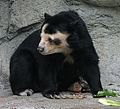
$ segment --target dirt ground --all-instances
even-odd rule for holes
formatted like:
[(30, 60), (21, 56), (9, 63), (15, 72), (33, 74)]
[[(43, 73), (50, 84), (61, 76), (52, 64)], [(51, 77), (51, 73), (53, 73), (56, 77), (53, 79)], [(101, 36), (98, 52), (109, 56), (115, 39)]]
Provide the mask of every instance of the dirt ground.
[[(85, 98), (73, 99), (48, 99), (44, 97), (40, 94), (33, 94), (33, 95), (28, 97), (15, 96), (16, 95), (12, 96), (4, 97), (5, 96), (0, 96), (0, 109), (120, 109), (120, 107), (106, 106), (102, 104), (101, 105), (98, 101), (99, 98), (91, 98), (93, 97), (89, 94), (84, 94)], [(120, 97), (116, 97), (112, 98), (107, 98), (110, 99), (116, 100), (120, 101)]]

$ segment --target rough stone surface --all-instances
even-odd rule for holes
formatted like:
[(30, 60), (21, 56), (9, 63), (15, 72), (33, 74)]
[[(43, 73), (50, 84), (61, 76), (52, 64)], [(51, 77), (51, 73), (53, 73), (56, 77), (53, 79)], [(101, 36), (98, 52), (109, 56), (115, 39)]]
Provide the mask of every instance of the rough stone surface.
[[(113, 7), (120, 6), (120, 0), (83, 0), (81, 1), (83, 1), (90, 4), (97, 6), (109, 7)], [(75, 0), (80, 2), (81, 0)]]
[[(100, 63), (101, 77), (102, 83), (105, 88), (108, 88), (116, 90), (120, 93), (120, 39), (120, 7), (114, 8), (96, 7), (92, 5), (87, 4), (78, 0), (45, 0), (9, 0), (0, 0), (0, 96), (7, 96), (11, 94), (11, 92), (9, 84), (9, 61), (11, 56), (20, 43), (32, 32), (40, 28), (41, 23), (43, 20), (43, 13), (46, 12), (52, 15), (53, 15), (63, 10), (66, 10), (71, 9), (77, 11), (78, 13), (83, 19), (86, 23), (91, 36), (92, 36), (93, 41), (98, 53), (101, 60)], [(0, 107), (5, 105), (4, 104), (4, 100), (8, 101), (11, 100), (19, 102), (19, 100), (23, 100), (26, 104), (26, 97), (25, 99), (19, 98), (9, 97), (2, 100), (0, 97)], [(37, 99), (37, 104), (42, 106), (41, 103), (39, 104), (39, 100), (41, 102), (41, 100)], [(27, 108), (29, 107), (23, 108), (21, 107), (17, 109), (29, 109)], [(30, 109), (38, 109), (33, 106), (34, 107), (28, 108)], [(17, 105), (12, 102), (6, 102), (8, 103), (12, 104)], [(59, 107), (56, 103), (55, 103), (52, 104)], [(46, 103), (50, 104), (46, 100), (45, 104), (46, 106)], [(70, 108), (67, 109), (76, 109), (72, 107)], [(41, 107), (41, 109), (45, 109), (47, 108)], [(79, 106), (79, 101), (77, 101), (78, 105)], [(6, 109), (6, 107), (3, 107), (3, 109)], [(97, 108), (100, 109), (104, 109), (102, 108)], [(43, 99), (45, 98), (41, 98), (39, 99)], [(29, 98), (31, 99), (35, 98), (33, 97), (34, 98)], [(2, 102), (3, 104), (3, 105), (1, 105)], [(75, 108), (79, 109), (78, 107)], [(82, 101), (85, 102), (87, 101)], [(61, 103), (63, 102), (58, 102)], [(66, 106), (65, 109), (67, 108)]]
[[(8, 27), (8, 12), (9, 14), (8, 5), (8, 0), (0, 0), (0, 38), (1, 40), (1, 38), (5, 37), (6, 35), (6, 34)], [(3, 41), (0, 40), (0, 41), (0, 43)]]
[[(98, 104), (98, 100), (97, 98), (93, 98), (89, 95), (85, 96), (87, 97), (83, 99), (50, 99), (44, 98), (40, 95), (42, 94), (36, 94), (29, 97), (22, 97), (14, 96), (4, 97), (0, 97), (0, 109), (119, 109), (119, 107), (105, 106), (99, 103)], [(115, 100), (120, 100), (119, 96), (118, 98), (109, 98)]]
[(10, 9), (11, 7), (10, 15), (11, 19), (10, 20), (9, 30), (10, 32), (14, 32), (23, 27), (25, 27), (32, 24), (36, 23), (41, 22), (41, 21), (43, 18), (43, 16), (45, 12), (49, 14), (53, 14), (52, 15), (60, 11), (64, 10), (68, 9), (67, 8), (63, 1), (61, 0), (11, 0), (11, 5)]

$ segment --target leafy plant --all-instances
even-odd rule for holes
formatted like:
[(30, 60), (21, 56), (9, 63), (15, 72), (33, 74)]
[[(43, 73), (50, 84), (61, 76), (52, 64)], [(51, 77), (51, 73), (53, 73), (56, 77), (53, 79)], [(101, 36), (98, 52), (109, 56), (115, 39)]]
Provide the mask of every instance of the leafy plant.
[(118, 95), (115, 91), (107, 89), (102, 90), (104, 91), (98, 91), (97, 95), (94, 95), (95, 98), (104, 97), (111, 97), (109, 96), (114, 97), (118, 96)]

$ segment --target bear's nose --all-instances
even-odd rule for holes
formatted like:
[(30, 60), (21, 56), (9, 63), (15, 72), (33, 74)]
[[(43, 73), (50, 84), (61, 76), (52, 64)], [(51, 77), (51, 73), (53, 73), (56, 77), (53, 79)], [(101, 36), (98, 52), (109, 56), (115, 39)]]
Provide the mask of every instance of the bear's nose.
[(38, 47), (37, 50), (41, 52), (45, 51), (44, 50), (44, 47)]

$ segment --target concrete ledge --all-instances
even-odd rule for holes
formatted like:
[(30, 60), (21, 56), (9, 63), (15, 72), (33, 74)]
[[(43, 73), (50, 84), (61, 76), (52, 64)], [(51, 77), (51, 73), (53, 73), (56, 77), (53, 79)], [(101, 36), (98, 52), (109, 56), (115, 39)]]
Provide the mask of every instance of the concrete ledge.
[[(14, 96), (4, 97), (0, 97), (0, 109), (118, 109), (118, 107), (105, 106), (99, 103), (98, 102), (98, 98), (92, 98), (91, 95), (87, 94), (86, 97), (88, 98), (80, 99), (48, 99), (41, 96), (43, 95), (39, 94), (35, 94), (29, 97), (22, 97)], [(116, 97), (118, 98), (109, 98), (111, 99), (120, 100), (120, 97)]]

